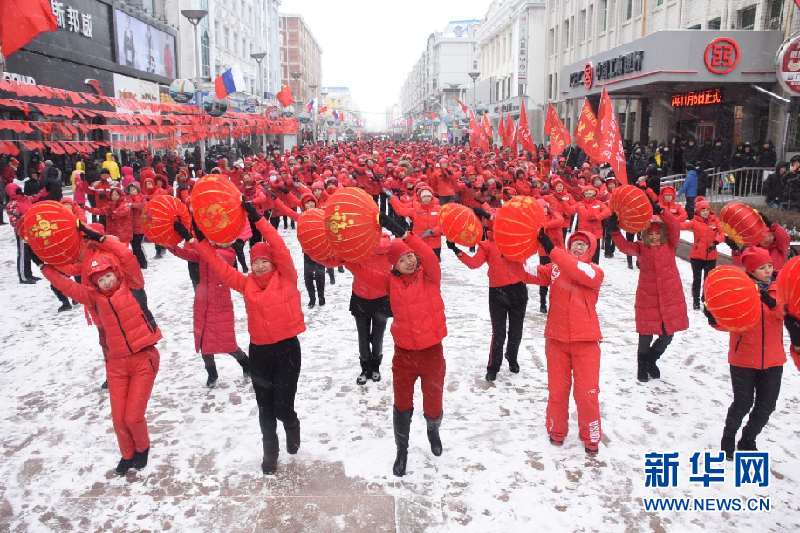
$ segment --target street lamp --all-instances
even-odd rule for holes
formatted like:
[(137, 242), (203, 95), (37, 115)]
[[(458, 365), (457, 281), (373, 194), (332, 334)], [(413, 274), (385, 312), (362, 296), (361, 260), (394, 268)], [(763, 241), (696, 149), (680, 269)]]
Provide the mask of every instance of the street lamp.
[[(316, 116), (319, 103), (317, 101), (315, 106), (312, 101), (312, 143), (316, 143)], [(316, 97), (316, 90), (319, 86), (316, 84), (310, 84), (309, 87), (312, 93), (311, 97), (313, 101)]]
[(208, 10), (196, 9), (189, 9), (185, 10), (181, 10), (181, 14), (188, 19), (189, 23), (193, 25), (194, 44), (195, 56), (195, 78), (198, 82), (201, 76), (200, 63), (201, 63), (198, 42), (197, 26), (208, 13)]
[[(256, 61), (257, 65), (258, 79), (256, 88), (257, 92), (257, 109), (260, 114), (261, 106), (260, 108), (261, 101), (264, 96), (263, 85), (263, 76), (261, 66), (262, 60), (267, 56), (266, 52), (258, 52), (250, 54), (250, 57)], [(262, 137), (263, 146), (266, 146), (266, 134), (263, 134)]]
[(472, 79), (473, 83), (473, 110), (477, 105), (476, 82), (480, 75), (479, 71), (475, 70), (468, 73), (468, 76)]

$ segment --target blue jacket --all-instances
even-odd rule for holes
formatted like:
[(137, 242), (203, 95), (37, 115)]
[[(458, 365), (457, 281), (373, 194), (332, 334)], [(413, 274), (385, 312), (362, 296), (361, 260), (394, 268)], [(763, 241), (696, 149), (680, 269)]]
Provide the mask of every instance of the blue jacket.
[(697, 195), (698, 178), (696, 170), (691, 170), (687, 172), (686, 178), (683, 184), (679, 190), (677, 195), (684, 195), (688, 198), (689, 197), (696, 197)]

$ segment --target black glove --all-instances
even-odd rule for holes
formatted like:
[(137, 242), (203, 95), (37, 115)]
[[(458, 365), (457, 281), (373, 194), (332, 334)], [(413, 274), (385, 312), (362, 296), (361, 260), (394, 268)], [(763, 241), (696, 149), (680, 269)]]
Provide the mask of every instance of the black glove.
[(607, 228), (609, 233), (619, 232), (619, 221), (617, 213), (612, 213), (612, 215), (608, 217), (607, 222)]
[(740, 246), (728, 236), (726, 236), (725, 239), (725, 243), (730, 247), (732, 251), (736, 251), (740, 250)]
[(183, 239), (187, 241), (191, 240), (192, 236), (191, 232), (186, 227), (180, 220), (174, 220), (173, 227), (176, 233), (178, 233)]
[(256, 209), (251, 202), (247, 201), (243, 198), (242, 201), (242, 206), (245, 211), (250, 222), (255, 223), (263, 217)]
[(790, 337), (790, 341), (793, 346), (800, 346), (800, 320), (792, 315), (786, 314), (784, 318), (784, 324), (788, 332)]
[(463, 251), (459, 249), (454, 242), (447, 240), (446, 243), (446, 247), (449, 249), (457, 256), (464, 252), (461, 252)]
[(707, 249), (708, 254), (709, 253), (716, 250), (716, 248), (718, 244), (717, 242), (713, 242)]
[(192, 222), (192, 229), (196, 239), (198, 242), (204, 240), (205, 238), (204, 234), (202, 232), (193, 217)]
[(32, 249), (30, 249), (29, 254), (31, 261), (39, 267), (42, 267), (44, 263), (43, 262), (35, 253)]
[(381, 226), (391, 232), (395, 237), (402, 237), (408, 230), (408, 224), (402, 219), (396, 219), (382, 213), (379, 218)]
[(543, 229), (540, 229), (538, 236), (538, 240), (541, 245), (544, 249), (548, 256), (554, 248), (554, 245), (552, 241), (546, 234)]
[(717, 326), (717, 322), (713, 315), (710, 312), (704, 304), (702, 310), (708, 321), (708, 324), (713, 327)]
[(651, 201), (651, 203), (654, 215), (659, 215), (663, 210), (663, 208), (656, 202)]
[(767, 289), (760, 289), (759, 292), (761, 301), (770, 309), (774, 309), (777, 304), (776, 300), (771, 296), (769, 294)]
[(478, 217), (486, 219), (491, 219), (491, 214), (485, 210), (479, 207), (473, 209), (474, 212)]
[(81, 222), (79, 222), (78, 228), (80, 232), (84, 234), (87, 239), (92, 240), (97, 242), (101, 242), (105, 236), (101, 233), (99, 233), (89, 228)]

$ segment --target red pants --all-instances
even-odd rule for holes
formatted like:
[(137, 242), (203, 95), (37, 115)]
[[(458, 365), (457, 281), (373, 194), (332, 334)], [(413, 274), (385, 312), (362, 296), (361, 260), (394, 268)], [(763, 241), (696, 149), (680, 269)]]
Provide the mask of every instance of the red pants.
[(112, 420), (122, 457), (130, 460), (136, 451), (140, 452), (148, 449), (150, 445), (145, 412), (159, 366), (160, 357), (156, 347), (151, 347), (125, 357), (113, 358), (106, 360), (108, 388), (110, 396)]
[(551, 339), (546, 339), (545, 347), (547, 362), (549, 396), (546, 414), (546, 429), (553, 440), (563, 441), (568, 432), (569, 394), (574, 377), (574, 397), (578, 414), (579, 436), (587, 448), (596, 449), (601, 437), (600, 413), (598, 396), (599, 386), (600, 347), (598, 342), (562, 342)]
[(444, 361), (442, 343), (437, 344), (422, 350), (408, 350), (395, 346), (395, 350), (392, 365), (394, 396), (394, 406), (399, 411), (406, 411), (413, 408), (413, 402), (414, 388), (417, 378), (421, 378), (421, 385), (423, 396), (423, 414), (429, 418), (439, 418), (443, 412), (443, 385), (446, 365)]

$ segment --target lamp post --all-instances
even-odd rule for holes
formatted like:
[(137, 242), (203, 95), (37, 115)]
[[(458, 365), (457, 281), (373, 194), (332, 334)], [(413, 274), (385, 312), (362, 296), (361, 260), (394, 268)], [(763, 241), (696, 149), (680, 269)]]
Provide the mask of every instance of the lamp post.
[(475, 70), (468, 73), (468, 76), (472, 79), (473, 83), (473, 109), (476, 109), (477, 103), (476, 82), (480, 75), (480, 71)]
[[(261, 101), (264, 96), (263, 85), (263, 76), (261, 66), (262, 60), (267, 56), (266, 52), (259, 52), (251, 54), (249, 56), (257, 62), (257, 73), (258, 78), (256, 86), (257, 96), (257, 108), (260, 112), (261, 106), (260, 108)], [(262, 134), (262, 146), (266, 146), (266, 134)]]
[[(194, 49), (195, 63), (194, 73), (195, 91), (195, 98), (198, 106), (202, 109), (203, 103), (200, 94), (200, 85), (202, 70), (201, 66), (200, 49), (198, 42), (198, 25), (208, 14), (208, 10), (198, 9), (181, 10), (181, 14), (193, 25)], [(201, 170), (205, 168), (205, 156), (206, 150), (205, 141), (204, 139), (199, 143), (201, 155)]]
[[(325, 104), (327, 96), (328, 96), (328, 92), (323, 89), (320, 93), (320, 100), (321, 100), (323, 104)], [(325, 120), (322, 120), (320, 125), (320, 129), (324, 130), (320, 132), (320, 137), (324, 137), (323, 141), (327, 139), (326, 135), (321, 135), (326, 131), (325, 128)]]
[(318, 106), (318, 101), (315, 106), (313, 100), (316, 99), (316, 90), (319, 86), (315, 84), (310, 84), (309, 89), (311, 90), (312, 106), (312, 143), (316, 143), (316, 117)]

